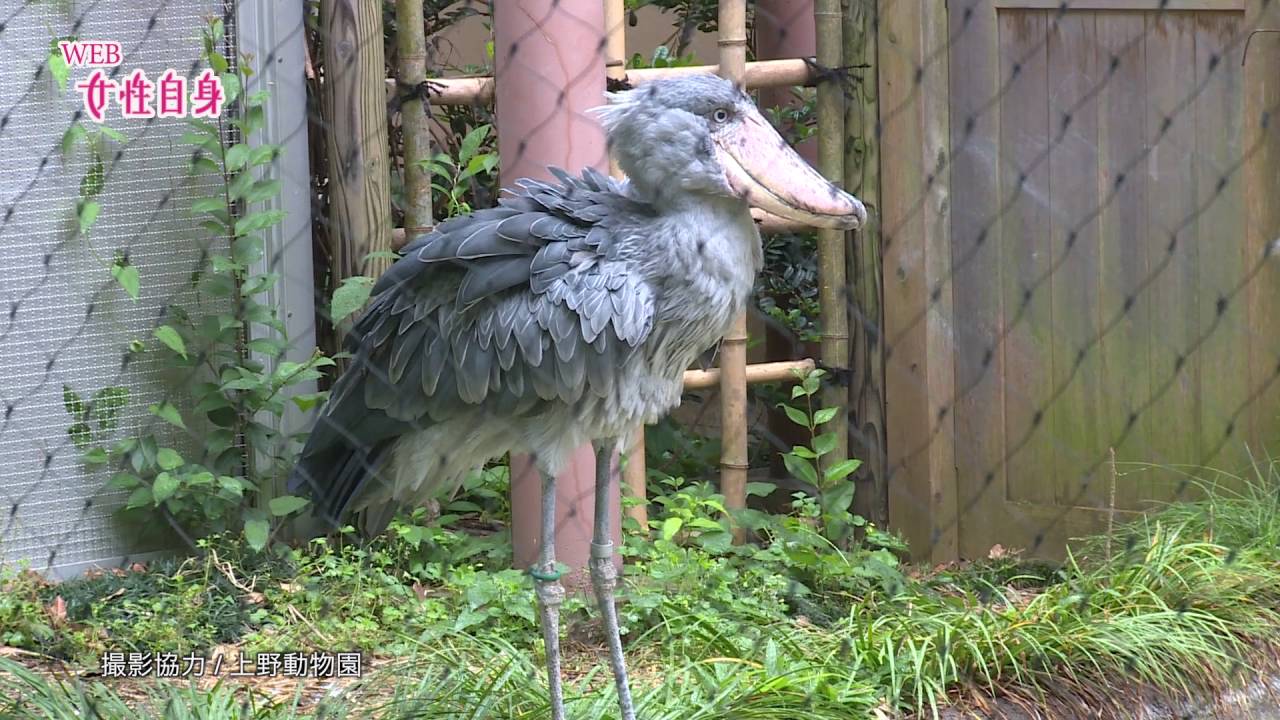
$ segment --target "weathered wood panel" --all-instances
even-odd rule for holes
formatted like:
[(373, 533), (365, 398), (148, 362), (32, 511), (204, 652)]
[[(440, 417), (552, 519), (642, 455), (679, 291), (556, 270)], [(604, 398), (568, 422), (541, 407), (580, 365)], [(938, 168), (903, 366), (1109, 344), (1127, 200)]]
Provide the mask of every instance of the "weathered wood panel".
[[(1007, 490), (1002, 499), (1034, 503), (1054, 502), (1054, 430), (1046, 412), (1053, 392), (1053, 333), (1050, 223), (1050, 153), (1051, 119), (1044, 91), (1049, 81), (1047, 34), (1050, 20), (1046, 12), (1000, 14), (1001, 78), (1002, 93), (999, 108), (999, 166), (1001, 182), (1001, 205), (985, 210), (998, 218), (1000, 248), (998, 273), (1002, 279), (1004, 341), (998, 349), (1003, 363), (1004, 426)], [(990, 276), (990, 268), (980, 270)]]
[(1229, 470), (1240, 470), (1240, 441), (1245, 435), (1237, 417), (1248, 401), (1248, 328), (1245, 296), (1233, 294), (1246, 275), (1243, 211), (1243, 176), (1238, 165), (1241, 157), (1241, 119), (1243, 106), (1240, 79), (1240, 43), (1232, 41), (1239, 29), (1240, 16), (1202, 13), (1195, 16), (1195, 75), (1202, 88), (1195, 102), (1195, 136), (1192, 165), (1197, 187), (1197, 216), (1200, 332), (1204, 339), (1198, 351), (1202, 364), (1202, 464)]
[[(1148, 422), (1138, 413), (1151, 392), (1148, 346), (1150, 325), (1150, 296), (1143, 291), (1142, 282), (1150, 270), (1144, 244), (1147, 227), (1146, 133), (1145, 108), (1135, 107), (1134, 98), (1143, 97), (1146, 82), (1145, 21), (1143, 13), (1123, 12), (1096, 19), (1098, 67), (1114, 68), (1098, 96), (1098, 186), (1101, 199), (1099, 226), (1099, 308), (1103, 334), (1096, 352), (1100, 353), (1102, 389), (1100, 434), (1105, 445), (1114, 447), (1118, 463), (1149, 460)], [(1152, 496), (1148, 473), (1116, 475), (1113, 500), (1118, 507), (1133, 508)], [(1110, 467), (1103, 467), (1097, 482), (1108, 507), (1113, 497)]]
[[(951, 325), (949, 217), (947, 140), (947, 19), (945, 6), (932, 0), (901, 0), (881, 5), (878, 33), (881, 140), (882, 239), (885, 287), (886, 376), (890, 522), (906, 535), (921, 556), (944, 558), (956, 555), (955, 490), (952, 414), (941, 412), (955, 395), (950, 332)], [(919, 446), (941, 414), (946, 427), (923, 448)]]
[[(951, 3), (951, 68), (964, 67), (950, 78), (953, 212), (951, 230), (954, 295), (955, 451), (961, 553), (973, 558), (997, 542), (1055, 556), (1070, 535), (1104, 530), (1113, 507), (1121, 515), (1192, 493), (1184, 480), (1192, 466), (1204, 463), (1239, 473), (1247, 459), (1245, 441), (1257, 452), (1280, 439), (1280, 268), (1259, 266), (1280, 229), (1280, 121), (1280, 91), (1274, 83), (1280, 40), (1275, 38), (1241, 70), (1244, 28), (1280, 22), (1261, 1), (1180, 3), (1176, 12), (1137, 0), (1059, 7), (1011, 0), (962, 0)], [(920, 368), (918, 344), (898, 346), (889, 367)], [(1108, 449), (1116, 448), (1120, 475), (1112, 498)], [(915, 416), (918, 436), (939, 431), (937, 419)], [(912, 318), (919, 305), (894, 311), (894, 297), (886, 296), (886, 315)], [(912, 488), (936, 487), (940, 481), (912, 477)], [(888, 400), (892, 422), (896, 388), (891, 381)]]
[[(1244, 147), (1247, 155), (1245, 169), (1246, 262), (1251, 265), (1262, 263), (1264, 267), (1250, 285), (1248, 293), (1250, 329), (1250, 386), (1255, 397), (1252, 407), (1251, 431), (1248, 436), (1251, 448), (1259, 455), (1280, 437), (1280, 310), (1280, 252), (1273, 245), (1280, 237), (1280, 84), (1274, 81), (1280, 73), (1280, 32), (1254, 35), (1244, 62)], [(1255, 2), (1245, 20), (1243, 28), (1280, 28), (1280, 3), (1272, 1), (1265, 6)]]
[(847, 234), (850, 242), (847, 257), (851, 295), (848, 309), (851, 345), (849, 401), (853, 422), (849, 430), (851, 455), (864, 461), (854, 477), (856, 488), (853, 511), (881, 528), (888, 522), (885, 421), (883, 286), (879, 225), (880, 191), (880, 147), (874, 132), (879, 119), (879, 96), (877, 84), (877, 41), (875, 30), (878, 0), (844, 0), (843, 7), (844, 51), (842, 65), (863, 68), (845, 112), (845, 188), (864, 202), (870, 211), (867, 224), (857, 232)]
[[(389, 156), (384, 82), (385, 68), (380, 7), (351, 0), (324, 0), (320, 6), (326, 79), (322, 89), (322, 109), (325, 122), (329, 178), (330, 225), (328, 229), (331, 274), (334, 287), (351, 275), (379, 275), (389, 264), (388, 259), (367, 259), (370, 253), (391, 250), (391, 217), (389, 175)], [(349, 327), (352, 318), (342, 324)]]
[[(1000, 182), (996, 167), (999, 157), (999, 115), (985, 103), (997, 94), (1001, 76), (996, 12), (978, 0), (951, 3), (951, 25), (958, 26), (966, 15), (970, 17), (966, 31), (976, 41), (952, 44), (950, 58), (951, 66), (967, 68), (952, 77), (951, 138), (953, 160), (952, 181), (952, 257), (955, 270), (953, 298), (956, 307), (965, 307), (965, 317), (956, 326), (955, 378), (958, 397), (953, 413), (957, 420), (994, 429), (1003, 428), (1005, 409), (1002, 400), (1004, 361), (999, 342), (1002, 325), (1000, 239), (994, 208), (999, 205)], [(1008, 525), (1005, 509), (1004, 434), (993, 432), (972, 434), (954, 448), (958, 476), (982, 478), (958, 491), (960, 555), (971, 557), (984, 555), (994, 541), (983, 529)]]
[(1106, 497), (1096, 471), (1098, 459), (1106, 449), (1101, 434), (1101, 366), (1097, 344), (1099, 319), (1098, 144), (1097, 86), (1104, 81), (1105, 69), (1098, 66), (1095, 13), (1069, 12), (1050, 21), (1048, 33), (1048, 77), (1047, 92), (1050, 126), (1050, 208), (1052, 323), (1054, 397), (1047, 413), (1051, 421), (1044, 430), (1053, 436), (1055, 455), (1041, 460), (1053, 468), (1058, 505), (1100, 507)]
[[(1145, 168), (1149, 193), (1146, 231), (1141, 240), (1153, 275), (1147, 290), (1152, 309), (1147, 348), (1151, 387), (1142, 418), (1150, 437), (1148, 462), (1164, 466), (1189, 466), (1201, 457), (1200, 388), (1201, 355), (1190, 350), (1198, 334), (1199, 301), (1197, 275), (1199, 256), (1195, 222), (1187, 223), (1197, 198), (1190, 148), (1194, 148), (1195, 116), (1182, 107), (1196, 90), (1195, 72), (1169, 72), (1193, 61), (1195, 53), (1194, 26), (1188, 14), (1146, 14), (1144, 41), (1147, 59), (1144, 101), (1146, 135), (1151, 145)], [(1162, 469), (1143, 472), (1149, 499), (1163, 498), (1180, 478)]]

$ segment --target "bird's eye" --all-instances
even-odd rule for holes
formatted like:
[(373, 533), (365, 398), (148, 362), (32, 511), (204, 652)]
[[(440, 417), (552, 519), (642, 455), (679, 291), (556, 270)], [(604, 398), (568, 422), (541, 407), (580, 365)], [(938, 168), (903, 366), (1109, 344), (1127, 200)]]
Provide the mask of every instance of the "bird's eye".
[(729, 112), (723, 108), (718, 108), (712, 114), (712, 118), (715, 123), (725, 123), (729, 118)]

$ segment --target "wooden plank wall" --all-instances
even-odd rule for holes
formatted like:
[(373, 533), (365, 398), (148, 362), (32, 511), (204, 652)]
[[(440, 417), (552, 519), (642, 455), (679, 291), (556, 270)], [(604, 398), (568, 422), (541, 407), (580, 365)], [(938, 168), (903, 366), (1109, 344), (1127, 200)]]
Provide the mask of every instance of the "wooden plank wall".
[[(881, 4), (877, 38), (881, 69), (878, 76), (881, 119), (881, 227), (884, 287), (886, 419), (890, 521), (923, 556), (944, 558), (956, 555), (954, 461), (949, 406), (954, 394), (950, 292), (942, 293), (950, 274), (948, 151), (948, 65), (946, 47), (947, 17), (945, 5), (934, 0), (892, 0)], [(929, 435), (940, 414), (945, 427), (919, 453), (911, 450)]]
[[(886, 0), (881, 4), (880, 47), (887, 407), (890, 519), (928, 559), (982, 555), (995, 542), (1057, 556), (1070, 535), (1104, 528), (1108, 510), (1132, 511), (1195, 495), (1186, 470), (1204, 464), (1238, 473), (1280, 441), (1280, 259), (1268, 262), (1268, 246), (1280, 238), (1280, 72), (1280, 35), (1258, 36), (1242, 68), (1243, 37), (1253, 27), (1280, 27), (1280, 3), (1247, 0), (1182, 2), (1175, 13), (1141, 0), (1089, 4), (1066, 12), (1037, 0), (953, 0), (948, 6), (911, 0)], [(925, 90), (943, 47), (950, 66), (947, 108)], [(944, 128), (953, 158), (947, 184), (932, 175), (947, 147), (929, 147), (929, 131)], [(1120, 464), (1114, 487), (1106, 458), (1113, 446)], [(947, 12), (948, 33), (936, 32), (939, 13)], [(950, 194), (950, 205), (941, 210), (930, 201)]]

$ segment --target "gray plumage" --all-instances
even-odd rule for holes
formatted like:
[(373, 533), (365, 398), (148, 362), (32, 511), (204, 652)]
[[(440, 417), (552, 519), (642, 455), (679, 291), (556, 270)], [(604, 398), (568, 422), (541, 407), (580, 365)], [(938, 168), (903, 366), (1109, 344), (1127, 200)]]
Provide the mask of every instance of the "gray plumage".
[(419, 503), (459, 482), (470, 470), (509, 451), (532, 453), (542, 471), (556, 474), (571, 451), (588, 440), (619, 437), (641, 422), (654, 422), (680, 402), (682, 373), (697, 355), (715, 343), (744, 308), (761, 262), (760, 238), (748, 210), (749, 191), (731, 183), (715, 144), (719, 127), (759, 117), (747, 96), (724, 80), (709, 76), (659, 82), (610, 97), (612, 104), (600, 109), (611, 147), (631, 182), (618, 182), (589, 169), (577, 177), (553, 168), (556, 182), (521, 180), (499, 206), (447, 221), (404, 247), (403, 256), (376, 282), (369, 307), (353, 327), (345, 345), (355, 358), (333, 389), (290, 479), (290, 490), (310, 489), (321, 516), (336, 524), (350, 511), (371, 506)]
[(596, 452), (594, 519), (588, 566), (608, 639), (609, 654), (623, 720), (635, 720), (613, 595), (616, 583), (610, 527), (611, 454), (617, 440), (639, 423), (655, 421), (680, 402), (683, 372), (698, 354), (715, 343), (744, 309), (761, 261), (760, 238), (748, 209), (753, 205), (817, 226), (853, 229), (865, 221), (865, 207), (811, 170), (772, 129), (742, 90), (712, 75), (659, 81), (612, 97), (601, 113), (611, 149), (630, 181), (622, 184), (588, 169), (579, 178), (552, 168), (555, 184), (523, 179), (499, 206), (443, 223), (432, 233), (415, 239), (373, 288), (372, 301), (347, 338), (353, 364), (338, 380), (290, 478), (290, 491), (309, 488), (319, 514), (337, 525), (350, 510), (365, 509), (363, 529), (369, 533), (383, 527), (398, 505), (415, 504), (461, 480), (468, 471), (511, 450), (532, 453), (542, 478), (539, 559), (531, 569), (539, 602), (553, 720), (565, 720), (559, 658), (559, 609), (564, 597), (555, 560), (556, 474), (574, 449), (591, 440)]

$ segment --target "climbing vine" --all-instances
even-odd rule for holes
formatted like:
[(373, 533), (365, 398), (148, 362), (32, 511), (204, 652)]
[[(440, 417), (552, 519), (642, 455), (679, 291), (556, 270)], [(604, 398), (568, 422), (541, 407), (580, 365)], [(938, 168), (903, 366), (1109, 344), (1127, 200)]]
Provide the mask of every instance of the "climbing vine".
[[(238, 530), (256, 550), (266, 546), (274, 525), (307, 505), (305, 499), (284, 495), (260, 502), (288, 467), (288, 443), (276, 429), (289, 401), (305, 411), (322, 400), (322, 393), (294, 394), (291, 389), (318, 378), (331, 360), (316, 352), (300, 363), (282, 359), (289, 340), (273, 305), (260, 299), (279, 282), (278, 274), (260, 269), (264, 248), (263, 232), (282, 221), (285, 212), (268, 206), (281, 190), (280, 181), (269, 175), (281, 146), (260, 141), (268, 91), (244, 92), (253, 74), (251, 57), (242, 54), (234, 64), (218, 50), (224, 33), (222, 19), (210, 18), (203, 37), (204, 57), (221, 81), (227, 114), (214, 120), (192, 119), (181, 141), (192, 147), (191, 178), (212, 189), (191, 203), (202, 260), (189, 279), (193, 302), (169, 305), (149, 338), (132, 340), (127, 351), (134, 357), (152, 353), (167, 371), (183, 378), (164, 399), (147, 406), (155, 421), (128, 437), (108, 442), (121, 412), (130, 400), (127, 388), (102, 388), (86, 401), (69, 388), (64, 388), (64, 407), (74, 422), (68, 430), (86, 465), (111, 468), (110, 487), (130, 493), (123, 512), (150, 518), (158, 514), (188, 537)], [(112, 274), (128, 297), (138, 298), (139, 275), (128, 257), (120, 253), (110, 265)], [(101, 187), (82, 183), (80, 215), (83, 227), (86, 206)]]

